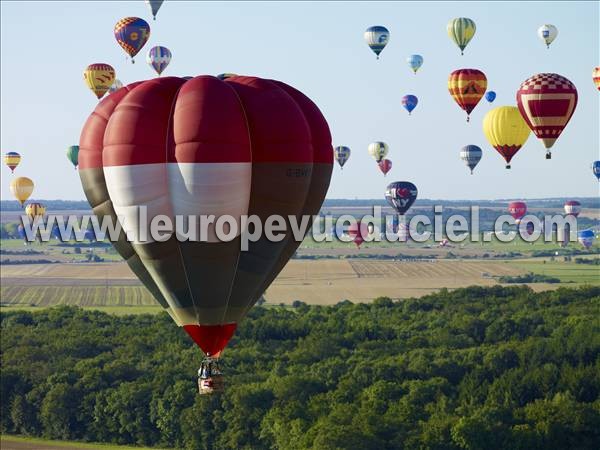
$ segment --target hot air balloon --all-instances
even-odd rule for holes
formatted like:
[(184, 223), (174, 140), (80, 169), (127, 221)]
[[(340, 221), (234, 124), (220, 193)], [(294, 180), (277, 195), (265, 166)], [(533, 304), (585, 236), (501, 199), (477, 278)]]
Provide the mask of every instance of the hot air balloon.
[(594, 242), (595, 238), (595, 234), (593, 230), (589, 229), (585, 230), (583, 230), (578, 232), (578, 241), (583, 245), (585, 249), (587, 249), (591, 248)]
[(89, 88), (97, 97), (99, 99), (103, 97), (113, 84), (115, 77), (115, 71), (113, 67), (107, 64), (101, 63), (96, 63), (88, 66), (83, 73), (85, 82)]
[[(220, 80), (224, 80), (228, 78), (238, 76), (237, 74), (231, 73), (220, 73), (222, 74), (218, 74), (217, 77)], [(192, 78), (194, 77), (190, 77), (188, 78)]]
[(388, 159), (384, 159), (378, 162), (378, 166), (382, 173), (383, 173), (385, 177), (390, 170), (391, 170), (392, 166), (392, 161)]
[(447, 26), (447, 32), (449, 37), (454, 41), (461, 51), (462, 56), (466, 47), (475, 34), (476, 30), (476, 26), (474, 21), (468, 18), (455, 18), (450, 21)]
[(490, 103), (491, 103), (495, 100), (496, 96), (496, 95), (495, 91), (487, 91), (485, 95), (485, 99)]
[(488, 112), (484, 118), (483, 123), (483, 131), (488, 141), (506, 161), (506, 168), (510, 169), (510, 164), (511, 160), (514, 156), (525, 143), (530, 133), (528, 126), (521, 116), (517, 107), (509, 106), (503, 106), (492, 109)]
[(115, 79), (115, 80), (109, 89), (109, 93), (113, 93), (123, 87), (123, 83), (118, 79)]
[(578, 201), (567, 201), (564, 206), (564, 210), (566, 215), (571, 215), (577, 218), (581, 211), (581, 203)]
[(390, 184), (388, 186), (385, 193), (385, 197), (388, 203), (397, 211), (399, 215), (403, 215), (407, 212), (414, 202), (416, 200), (418, 192), (416, 186), (412, 183), (405, 181), (398, 181)]
[(600, 90), (600, 66), (594, 68), (592, 76), (593, 81), (598, 90)]
[(134, 57), (143, 47), (149, 38), (150, 34), (150, 25), (144, 20), (137, 17), (127, 17), (118, 21), (114, 28), (114, 36), (118, 43), (132, 59), (132, 63), (134, 63)]
[(371, 49), (376, 55), (378, 60), (380, 54), (383, 50), (389, 41), (390, 35), (389, 31), (383, 26), (371, 26), (364, 32), (364, 37), (368, 45)]
[(594, 174), (599, 181), (600, 179), (600, 161), (594, 161), (592, 165), (592, 169)]
[(337, 146), (334, 150), (334, 157), (335, 159), (338, 163), (341, 169), (343, 167), (349, 158), (351, 154), (351, 151), (349, 147), (343, 146)]
[(482, 152), (481, 148), (475, 145), (467, 145), (462, 148), (460, 152), (460, 157), (466, 164), (470, 168), (471, 174), (473, 174), (473, 170), (482, 158)]
[(66, 153), (67, 157), (76, 169), (78, 165), (78, 160), (79, 146), (77, 145), (73, 145), (68, 147), (67, 146), (67, 151)]
[(552, 73), (540, 73), (529, 78), (522, 83), (516, 95), (519, 110), (524, 120), (537, 137), (541, 139), (547, 151), (545, 159), (551, 159), (550, 149), (561, 134), (568, 123), (576, 107), (578, 97), (576, 88), (568, 79), (560, 75)]
[(7, 152), (4, 156), (4, 162), (10, 169), (12, 174), (13, 172), (14, 174), (14, 169), (18, 166), (21, 160), (21, 157), (19, 153), (15, 152)]
[(538, 28), (538, 36), (544, 41), (548, 48), (557, 36), (558, 32), (557, 28), (554, 25), (546, 24)]
[[(328, 125), (316, 105), (302, 93), (282, 82), (245, 76), (231, 77), (223, 81), (211, 76), (199, 76), (187, 81), (177, 77), (165, 77), (128, 85), (102, 101), (84, 124), (80, 140), (79, 172), (86, 197), (99, 219), (121, 215), (126, 218), (120, 240), (112, 243), (147, 288), (207, 356), (201, 367), (199, 387), (203, 393), (212, 391), (211, 383), (220, 384), (210, 373), (239, 323), (285, 265), (299, 245), (289, 226), (282, 241), (272, 242), (263, 235), (255, 242), (249, 242), (246, 251), (241, 250), (241, 230), (236, 221), (243, 215), (257, 215), (263, 224), (272, 215), (301, 217), (318, 214), (331, 179), (333, 152)], [(147, 226), (158, 213), (168, 217), (198, 215), (230, 216), (235, 219), (230, 231), (231, 240), (220, 240), (211, 224), (204, 242), (181, 241), (173, 234), (164, 243), (141, 238), (136, 230)], [(137, 210), (147, 206), (147, 221), (141, 223)], [(125, 239), (127, 231), (135, 238), (130, 242)]]
[(12, 194), (19, 202), (23, 206), (24, 202), (29, 198), (32, 193), (34, 188), (34, 184), (32, 180), (26, 177), (17, 177), (11, 181), (10, 186), (10, 190)]
[(410, 67), (413, 71), (415, 75), (419, 69), (422, 65), (424, 60), (422, 56), (417, 54), (414, 54), (407, 57), (407, 62)]
[(519, 201), (509, 202), (508, 211), (511, 216), (515, 219), (515, 222), (518, 226), (520, 223), (522, 218), (526, 215), (527, 211), (527, 206), (525, 202)]
[(462, 110), (467, 112), (467, 121), (468, 123), (470, 114), (482, 98), (487, 88), (487, 80), (484, 73), (476, 69), (458, 69), (451, 73), (448, 79), (448, 89), (450, 94)]
[(156, 46), (151, 48), (148, 52), (146, 60), (149, 65), (156, 71), (159, 76), (163, 72), (170, 62), (172, 57), (171, 51), (167, 48), (162, 46)]
[(380, 162), (388, 153), (388, 147), (386, 143), (379, 141), (369, 144), (368, 149), (368, 153), (377, 161), (375, 162)]
[(44, 216), (46, 211), (46, 207), (42, 204), (41, 203), (33, 202), (34, 203), (29, 203), (25, 208), (25, 212), (28, 217), (33, 221), (36, 217), (42, 217)]
[(347, 233), (350, 238), (352, 238), (352, 242), (359, 248), (366, 239), (368, 237), (369, 233), (368, 225), (364, 224), (359, 221), (359, 222), (351, 224), (348, 229)]
[(153, 15), (153, 20), (156, 20), (156, 16), (164, 0), (145, 0), (145, 2), (149, 7), (151, 11), (152, 17)]
[(409, 115), (411, 115), (411, 112), (414, 110), (418, 103), (418, 99), (416, 96), (408, 94), (410, 95), (404, 95), (401, 101), (403, 107), (408, 111)]

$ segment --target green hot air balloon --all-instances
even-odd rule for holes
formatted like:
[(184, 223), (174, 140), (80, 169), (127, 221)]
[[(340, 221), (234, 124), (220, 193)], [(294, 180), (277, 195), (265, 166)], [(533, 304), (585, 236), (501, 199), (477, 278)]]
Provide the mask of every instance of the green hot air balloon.
[(67, 157), (72, 164), (74, 165), (74, 166), (76, 170), (78, 166), (78, 162), (79, 146), (77, 145), (72, 145), (67, 148), (67, 152), (66, 153)]

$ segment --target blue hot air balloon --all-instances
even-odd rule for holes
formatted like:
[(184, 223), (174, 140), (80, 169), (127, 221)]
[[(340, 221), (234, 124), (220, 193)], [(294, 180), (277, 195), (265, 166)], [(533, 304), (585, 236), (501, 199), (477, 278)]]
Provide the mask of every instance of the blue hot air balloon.
[(423, 63), (423, 59), (422, 55), (414, 54), (407, 57), (407, 62), (409, 66), (413, 71), (415, 74), (422, 65)]
[(413, 110), (414, 110), (418, 103), (418, 99), (416, 96), (412, 95), (408, 94), (410, 95), (405, 95), (402, 99), (402, 106), (408, 111), (410, 115)]
[(599, 181), (600, 179), (600, 160), (598, 161), (594, 161), (594, 163), (592, 165), (592, 169), (594, 174)]
[(490, 103), (491, 103), (495, 100), (496, 96), (496, 95), (495, 91), (487, 91), (485, 95), (486, 100)]
[(390, 32), (386, 27), (377, 25), (379, 26), (372, 26), (367, 29), (364, 34), (364, 37), (367, 43), (370, 48), (376, 55), (379, 60), (379, 55), (383, 50), (389, 41), (390, 36)]
[(388, 186), (385, 193), (385, 197), (390, 206), (396, 210), (399, 215), (404, 215), (416, 200), (418, 192), (416, 187), (413, 183), (405, 181), (398, 181), (390, 184)]
[(578, 233), (578, 241), (587, 249), (588, 249), (592, 246), (595, 239), (595, 233), (590, 229), (586, 229), (588, 230), (583, 230)]

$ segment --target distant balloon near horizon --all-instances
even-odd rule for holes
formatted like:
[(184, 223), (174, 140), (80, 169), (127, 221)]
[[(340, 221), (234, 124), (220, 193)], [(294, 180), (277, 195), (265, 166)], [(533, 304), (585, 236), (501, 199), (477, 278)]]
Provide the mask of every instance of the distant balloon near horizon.
[(564, 210), (566, 215), (571, 215), (575, 217), (578, 217), (582, 209), (581, 204), (579, 201), (567, 201), (564, 206)]
[(598, 181), (599, 180), (600, 182), (600, 160), (598, 161), (594, 161), (592, 164), (592, 170)]
[(117, 91), (123, 87), (124, 85), (119, 79), (115, 79), (112, 85), (110, 86), (109, 91), (111, 94)]
[(553, 25), (549, 24), (545, 24), (538, 28), (537, 32), (540, 39), (544, 41), (548, 49), (551, 43), (555, 40), (558, 34), (558, 29)]
[(334, 148), (334, 158), (337, 162), (343, 171), (343, 167), (350, 157), (351, 153), (351, 149), (349, 147), (345, 146), (338, 146)]
[(146, 62), (154, 69), (156, 73), (160, 76), (169, 64), (172, 58), (172, 54), (170, 50), (163, 46), (153, 46), (148, 52), (146, 58)]
[(484, 73), (477, 69), (465, 69), (454, 70), (449, 76), (448, 81), (448, 91), (459, 107), (467, 113), (467, 122), (470, 122), (470, 115), (483, 96), (487, 88), (487, 79)]
[(518, 152), (528, 139), (530, 132), (526, 122), (522, 117), (517, 107), (511, 106), (501, 106), (488, 111), (483, 120), (483, 132), (491, 146), (503, 157), (506, 163), (506, 169), (511, 169), (510, 163), (513, 157)]
[(95, 63), (88, 65), (83, 74), (84, 80), (88, 87), (96, 96), (99, 100), (103, 97), (113, 84), (115, 79), (115, 71), (113, 67), (108, 64), (102, 63)]
[(388, 159), (383, 159), (377, 163), (379, 168), (382, 173), (386, 176), (388, 172), (392, 169), (392, 161)]
[(507, 209), (510, 215), (515, 219), (515, 222), (518, 226), (520, 223), (522, 218), (526, 215), (527, 211), (527, 206), (525, 202), (521, 201), (514, 201), (509, 203)]
[(154, 20), (156, 20), (156, 16), (164, 0), (145, 0), (145, 2), (148, 6), (149, 7)]
[(581, 245), (586, 249), (587, 249), (591, 248), (595, 240), (595, 235), (594, 231), (590, 229), (586, 229), (578, 232), (578, 240)]
[(368, 147), (368, 152), (375, 160), (378, 164), (388, 153), (389, 149), (388, 145), (384, 142), (380, 141), (372, 142)]
[(600, 66), (593, 68), (592, 79), (597, 89), (600, 90)]
[(418, 98), (414, 95), (409, 94), (404, 96), (403, 97), (401, 101), (403, 107), (408, 111), (408, 112), (410, 116), (412, 112), (416, 107), (418, 103)]
[(474, 36), (476, 31), (476, 27), (475, 22), (471, 19), (462, 17), (453, 19), (447, 24), (447, 31), (448, 35), (455, 43), (461, 51), (462, 56), (466, 47)]
[(364, 38), (370, 48), (376, 55), (377, 59), (379, 59), (379, 56), (389, 41), (390, 37), (390, 33), (388, 29), (384, 26), (376, 25), (377, 26), (372, 26), (367, 29), (364, 34)]
[(415, 75), (419, 69), (422, 65), (424, 61), (423, 57), (418, 54), (414, 54), (407, 57), (407, 62), (410, 67), (413, 71)]
[(578, 100), (578, 94), (575, 85), (565, 77), (555, 73), (540, 73), (530, 77), (523, 82), (516, 94), (517, 105), (523, 118), (536, 137), (542, 141), (546, 151), (546, 159), (551, 159), (550, 149), (555, 143), (569, 122), (576, 108)]
[(467, 145), (462, 148), (460, 152), (460, 157), (470, 169), (470, 173), (473, 174), (473, 171), (481, 159), (483, 153), (480, 147), (473, 145)]
[(487, 91), (485, 95), (485, 99), (490, 103), (494, 102), (494, 101), (496, 98), (496, 92), (494, 91)]
[(21, 156), (20, 154), (16, 152), (11, 151), (6, 153), (5, 154), (3, 159), (6, 166), (8, 166), (11, 171), (11, 173), (14, 173), (15, 168), (18, 166), (21, 160)]
[(406, 181), (397, 181), (389, 184), (385, 192), (385, 196), (386, 200), (391, 207), (397, 211), (399, 215), (404, 215), (410, 208), (417, 198), (418, 192), (417, 188), (413, 183)]
[(359, 248), (369, 235), (369, 227), (365, 224), (360, 221), (356, 222), (357, 223), (352, 223), (349, 227), (347, 231), (348, 236), (352, 238), (352, 242)]
[(146, 21), (138, 17), (125, 17), (117, 22), (114, 28), (114, 35), (117, 42), (131, 58), (132, 63), (135, 63), (134, 58), (143, 47), (150, 37), (150, 26)]

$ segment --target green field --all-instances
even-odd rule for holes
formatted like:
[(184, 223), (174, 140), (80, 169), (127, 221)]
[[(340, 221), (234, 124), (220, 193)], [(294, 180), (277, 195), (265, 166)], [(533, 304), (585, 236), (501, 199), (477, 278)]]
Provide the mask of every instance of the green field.
[(559, 278), (562, 283), (574, 283), (596, 285), (600, 284), (600, 266), (581, 264), (577, 264), (573, 262), (569, 262), (544, 260), (514, 260), (505, 262), (528, 272)]
[[(115, 450), (151, 450), (148, 447), (143, 447), (123, 446), (112, 444), (88, 443), (69, 441), (60, 441), (9, 435), (0, 435), (0, 448), (4, 449), (35, 450), (42, 449), (46, 450), (55, 449), (92, 449)], [(155, 446), (152, 450), (158, 450)]]

